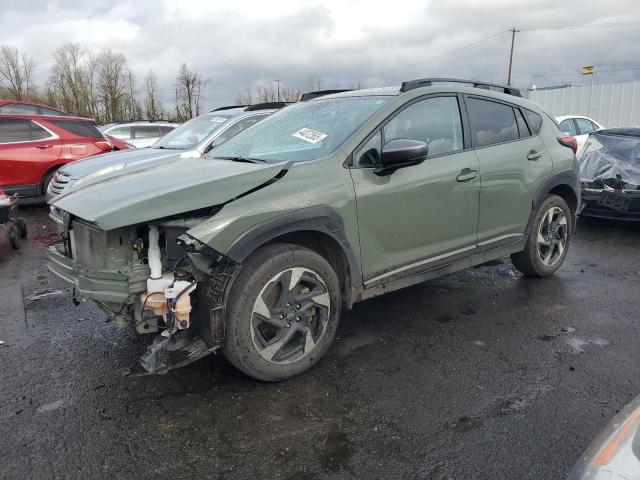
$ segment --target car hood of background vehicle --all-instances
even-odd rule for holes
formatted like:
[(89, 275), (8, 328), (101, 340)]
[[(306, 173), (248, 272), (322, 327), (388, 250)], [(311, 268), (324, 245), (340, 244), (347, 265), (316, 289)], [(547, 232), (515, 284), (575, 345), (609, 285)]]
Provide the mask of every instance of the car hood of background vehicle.
[(177, 155), (170, 161), (156, 162), (144, 169), (126, 168), (101, 177), (100, 181), (84, 184), (54, 199), (51, 204), (80, 218), (93, 222), (102, 229), (107, 230), (149, 221), (198, 209), (221, 204), (270, 180), (286, 167), (286, 162), (274, 164), (256, 164), (202, 158), (186, 159)]
[(176, 150), (164, 150), (158, 149), (147, 148), (143, 149), (133, 149), (107, 153), (90, 157), (67, 164), (61, 169), (70, 175), (71, 179), (76, 180), (82, 178), (83, 180), (93, 174), (98, 173), (111, 168), (116, 169), (120, 169), (133, 164), (143, 163), (145, 164), (151, 161), (176, 155)]

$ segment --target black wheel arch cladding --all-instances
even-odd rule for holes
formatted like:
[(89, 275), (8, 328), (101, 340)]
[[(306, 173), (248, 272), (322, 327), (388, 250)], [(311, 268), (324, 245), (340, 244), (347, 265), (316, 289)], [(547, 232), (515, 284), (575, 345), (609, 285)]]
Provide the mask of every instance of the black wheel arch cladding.
[(273, 217), (254, 226), (245, 232), (233, 242), (223, 254), (237, 263), (241, 263), (253, 252), (261, 246), (272, 240), (287, 234), (306, 231), (317, 232), (330, 236), (340, 247), (346, 258), (350, 272), (351, 283), (361, 283), (362, 277), (360, 266), (351, 246), (346, 238), (343, 220), (337, 212), (327, 205), (319, 205), (304, 208)]

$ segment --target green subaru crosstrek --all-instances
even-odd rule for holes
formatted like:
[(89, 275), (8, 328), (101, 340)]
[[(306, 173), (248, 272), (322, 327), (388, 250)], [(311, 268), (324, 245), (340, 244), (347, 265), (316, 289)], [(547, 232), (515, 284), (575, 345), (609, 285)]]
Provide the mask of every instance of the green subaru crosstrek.
[(74, 299), (93, 299), (115, 319), (129, 323), (138, 333), (158, 333), (140, 361), (146, 371), (160, 373), (188, 363), (220, 348), (230, 362), (255, 379), (281, 381), (307, 370), (321, 358), (333, 340), (342, 310), (358, 301), (508, 255), (518, 270), (531, 277), (551, 276), (561, 265), (570, 245), (580, 193), (574, 139), (565, 136), (549, 116), (510, 87), (444, 79), (422, 79), (403, 83), (401, 87), (378, 88), (327, 95), (290, 105), (213, 150), (206, 158), (168, 157), (149, 166), (109, 170), (56, 198), (53, 203), (63, 214), (64, 226), (61, 240), (49, 246), (49, 269), (73, 285)]

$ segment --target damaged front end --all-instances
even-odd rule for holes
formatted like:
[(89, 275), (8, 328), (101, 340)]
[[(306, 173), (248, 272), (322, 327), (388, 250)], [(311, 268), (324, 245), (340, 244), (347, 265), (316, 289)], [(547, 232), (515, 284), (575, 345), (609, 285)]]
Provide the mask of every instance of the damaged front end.
[(224, 336), (224, 292), (237, 267), (233, 262), (185, 233), (191, 226), (188, 220), (172, 220), (159, 224), (145, 224), (104, 231), (94, 224), (78, 219), (71, 219), (67, 213), (61, 241), (49, 245), (49, 267), (51, 271), (72, 284), (75, 302), (93, 300), (114, 320), (130, 324), (138, 334), (156, 334), (156, 338), (139, 361), (143, 369), (140, 373), (163, 373), (192, 362), (214, 351), (220, 346)]
[(640, 221), (640, 129), (611, 129), (594, 132), (590, 135), (580, 159), (580, 165), (582, 184), (582, 203), (579, 215), (609, 219), (620, 219), (636, 221)]

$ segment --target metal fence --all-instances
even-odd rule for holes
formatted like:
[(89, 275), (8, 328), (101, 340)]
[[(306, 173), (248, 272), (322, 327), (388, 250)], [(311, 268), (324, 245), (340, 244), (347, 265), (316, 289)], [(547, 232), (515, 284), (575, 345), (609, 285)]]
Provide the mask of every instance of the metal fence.
[(549, 113), (555, 116), (566, 115), (582, 115), (590, 117), (607, 127), (634, 126), (640, 126), (640, 81), (634, 82), (580, 86), (543, 90), (532, 90), (526, 91), (525, 96), (531, 100), (538, 103)]

